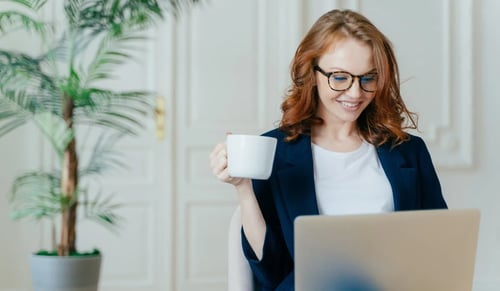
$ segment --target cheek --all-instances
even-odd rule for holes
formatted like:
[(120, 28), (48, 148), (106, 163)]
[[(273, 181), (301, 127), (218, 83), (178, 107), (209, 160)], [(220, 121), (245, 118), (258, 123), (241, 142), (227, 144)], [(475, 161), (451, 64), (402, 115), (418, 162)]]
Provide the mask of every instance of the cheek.
[(369, 103), (371, 103), (375, 102), (375, 94), (372, 93), (372, 94), (367, 95), (366, 99), (367, 99)]
[(318, 84), (317, 89), (320, 99), (325, 100), (329, 99), (333, 99), (339, 97), (344, 92), (339, 91), (335, 91), (330, 88), (328, 84)]
[(375, 104), (375, 99), (373, 94), (369, 94), (371, 95), (366, 95), (364, 98), (365, 101), (364, 102), (365, 104), (362, 110), (364, 111), (368, 109), (370, 107), (374, 108)]

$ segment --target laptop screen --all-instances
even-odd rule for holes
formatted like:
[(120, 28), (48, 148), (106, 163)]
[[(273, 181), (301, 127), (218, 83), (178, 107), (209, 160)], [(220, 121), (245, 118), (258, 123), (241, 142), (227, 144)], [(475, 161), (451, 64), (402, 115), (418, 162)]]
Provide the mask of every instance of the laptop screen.
[(472, 287), (480, 216), (479, 209), (464, 209), (462, 210), (434, 210), (398, 212), (379, 214), (333, 216), (301, 216), (296, 219), (294, 227), (295, 243), (294, 247), (295, 257), (295, 291), (325, 290), (344, 291), (434, 291), (470, 291)]

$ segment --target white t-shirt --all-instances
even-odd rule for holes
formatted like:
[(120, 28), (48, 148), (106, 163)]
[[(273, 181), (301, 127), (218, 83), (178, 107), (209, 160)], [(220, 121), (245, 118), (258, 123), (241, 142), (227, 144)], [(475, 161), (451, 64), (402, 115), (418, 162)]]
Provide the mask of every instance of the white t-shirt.
[(394, 207), (393, 196), (391, 186), (380, 163), (375, 147), (364, 140), (360, 147), (354, 151), (350, 152), (335, 152), (322, 148), (318, 145), (312, 144), (313, 159), (315, 180), (315, 186), (319, 211), (320, 214), (332, 215), (378, 213), (394, 211)]

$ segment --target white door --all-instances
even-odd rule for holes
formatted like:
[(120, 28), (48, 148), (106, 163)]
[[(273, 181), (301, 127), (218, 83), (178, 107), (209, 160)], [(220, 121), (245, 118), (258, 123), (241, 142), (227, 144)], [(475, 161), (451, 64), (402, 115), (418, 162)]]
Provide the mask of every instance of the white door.
[(298, 12), (298, 1), (278, 1), (216, 0), (196, 8), (189, 16), (182, 19), (178, 25), (176, 52), (177, 59), (176, 82), (175, 138), (176, 178), (175, 200), (176, 204), (176, 279), (175, 290), (226, 290), (227, 231), (230, 217), (236, 207), (236, 198), (233, 187), (221, 183), (214, 178), (209, 169), (209, 154), (216, 143), (225, 140), (225, 132), (259, 134), (274, 127), (280, 112), (279, 107), (286, 85), (288, 65), (293, 53), (291, 43), (296, 43), (296, 35), (299, 24), (289, 20)]

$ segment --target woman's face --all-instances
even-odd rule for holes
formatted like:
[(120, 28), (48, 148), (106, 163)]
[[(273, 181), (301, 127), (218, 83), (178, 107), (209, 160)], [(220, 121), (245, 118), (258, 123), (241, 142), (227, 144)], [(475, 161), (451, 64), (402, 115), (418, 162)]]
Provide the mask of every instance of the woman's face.
[[(344, 91), (335, 91), (330, 88), (327, 77), (317, 71), (316, 74), (316, 84), (319, 95), (318, 116), (322, 118), (326, 124), (333, 124), (351, 123), (355, 122), (362, 112), (369, 104), (373, 100), (375, 93), (364, 91), (360, 86), (360, 79), (355, 77), (350, 88)], [(374, 72), (375, 68), (373, 63), (372, 52), (370, 46), (351, 38), (346, 38), (330, 48), (325, 55), (321, 56), (318, 63), (320, 69), (327, 73), (339, 71), (347, 72), (353, 75), (365, 75), (367, 77), (361, 77), (361, 82), (374, 82), (370, 79), (373, 75), (366, 75), (366, 74)], [(341, 83), (347, 81), (341, 76), (335, 79)], [(364, 85), (365, 89), (370, 86)]]

